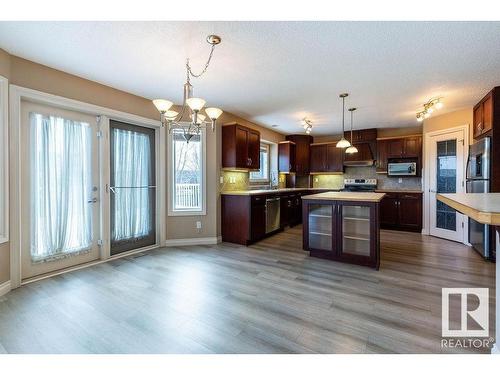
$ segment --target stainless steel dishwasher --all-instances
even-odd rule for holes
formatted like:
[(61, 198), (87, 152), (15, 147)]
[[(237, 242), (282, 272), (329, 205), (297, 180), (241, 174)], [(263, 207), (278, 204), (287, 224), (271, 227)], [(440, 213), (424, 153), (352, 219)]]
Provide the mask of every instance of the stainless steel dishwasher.
[(280, 228), (280, 197), (274, 197), (266, 199), (266, 234), (276, 230)]

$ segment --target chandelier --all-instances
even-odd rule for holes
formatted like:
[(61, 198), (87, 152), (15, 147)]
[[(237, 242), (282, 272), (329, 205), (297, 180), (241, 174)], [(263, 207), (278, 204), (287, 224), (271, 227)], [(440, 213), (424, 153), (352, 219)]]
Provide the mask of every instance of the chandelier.
[(193, 87), (190, 82), (190, 77), (197, 78), (202, 76), (207, 70), (211, 61), (215, 47), (221, 43), (221, 38), (216, 35), (209, 35), (206, 40), (211, 46), (209, 57), (202, 71), (197, 74), (193, 73), (192, 69), (189, 62), (189, 57), (186, 61), (186, 83), (184, 84), (183, 103), (180, 113), (170, 109), (173, 105), (173, 102), (163, 99), (154, 99), (153, 103), (160, 113), (161, 123), (162, 127), (168, 127), (169, 134), (175, 129), (182, 130), (184, 138), (187, 142), (195, 135), (200, 134), (200, 129), (211, 126), (212, 131), (215, 131), (216, 121), (223, 112), (220, 108), (210, 107), (204, 109), (205, 114), (201, 113), (206, 103), (204, 99), (193, 96)]
[(306, 118), (304, 118), (302, 119), (303, 123), (303, 127), (305, 131), (305, 132), (308, 136), (311, 132), (312, 130), (312, 121)]
[(433, 98), (435, 99), (431, 99), (423, 105), (423, 110), (417, 112), (416, 114), (416, 118), (418, 122), (421, 122), (425, 119), (429, 117), (433, 113), (435, 109), (440, 110), (443, 106), (443, 104), (441, 100), (443, 98)]

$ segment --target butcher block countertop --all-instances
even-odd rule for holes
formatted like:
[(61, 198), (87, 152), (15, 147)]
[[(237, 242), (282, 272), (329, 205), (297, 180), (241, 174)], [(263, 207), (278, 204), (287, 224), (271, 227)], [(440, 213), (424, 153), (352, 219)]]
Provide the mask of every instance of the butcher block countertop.
[(496, 226), (500, 226), (500, 193), (451, 193), (449, 194), (437, 194), (437, 199), (465, 215), (483, 224), (487, 224)]
[(380, 202), (385, 195), (385, 193), (359, 192), (325, 192), (321, 193), (303, 196), (302, 197), (303, 200), (320, 200), (343, 201), (352, 201), (375, 202)]

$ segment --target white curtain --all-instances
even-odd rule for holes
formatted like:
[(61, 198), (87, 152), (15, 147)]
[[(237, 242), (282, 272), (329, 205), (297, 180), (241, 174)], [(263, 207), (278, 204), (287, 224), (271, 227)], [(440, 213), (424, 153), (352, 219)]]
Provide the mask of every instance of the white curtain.
[(112, 151), (114, 155), (114, 200), (115, 208), (113, 213), (114, 217), (114, 226), (112, 230), (112, 240), (117, 241), (146, 236), (153, 231), (150, 212), (150, 194), (154, 194), (154, 189), (147, 188), (152, 182), (150, 137), (143, 133), (114, 128), (113, 133), (114, 147)]
[(88, 203), (91, 198), (92, 185), (91, 164), (91, 129), (88, 123), (75, 121), (53, 116), (46, 116), (36, 113), (30, 113), (31, 171), (31, 255), (33, 261), (45, 260), (50, 258), (64, 256), (90, 248), (92, 241), (92, 205)]

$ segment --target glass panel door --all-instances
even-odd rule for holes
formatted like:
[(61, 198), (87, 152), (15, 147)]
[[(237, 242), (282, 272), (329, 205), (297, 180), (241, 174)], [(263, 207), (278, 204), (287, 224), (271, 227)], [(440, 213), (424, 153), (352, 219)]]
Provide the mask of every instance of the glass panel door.
[(341, 205), (342, 231), (342, 253), (352, 255), (369, 257), (371, 253), (370, 230), (370, 207), (355, 205)]
[(437, 200), (436, 194), (441, 193), (453, 193), (465, 191), (464, 182), (464, 147), (463, 143), (464, 135), (462, 130), (458, 131), (453, 131), (449, 133), (435, 136), (430, 138), (429, 167), (429, 206), (430, 234), (447, 239), (462, 242), (464, 239), (464, 221), (463, 216), (447, 205)]
[(100, 238), (99, 201), (99, 180), (97, 128), (96, 117), (80, 113), (22, 101), (22, 125), (21, 130), (23, 157), (21, 167), (21, 175), (24, 182), (21, 188), (22, 201), (21, 208), (21, 222), (24, 233), (21, 243), (21, 278), (26, 279), (99, 259), (99, 248), (96, 241)]
[(309, 231), (309, 248), (311, 249), (333, 251), (332, 243), (333, 215), (333, 205), (310, 204), (309, 207), (308, 219)]
[(155, 133), (154, 129), (147, 128), (110, 120), (110, 176), (111, 182), (110, 191), (111, 245), (110, 250), (111, 256), (127, 251), (156, 244), (156, 187), (155, 164)]

